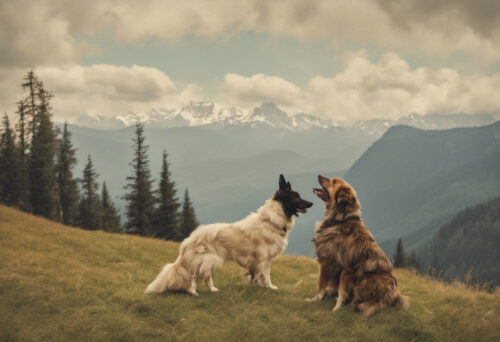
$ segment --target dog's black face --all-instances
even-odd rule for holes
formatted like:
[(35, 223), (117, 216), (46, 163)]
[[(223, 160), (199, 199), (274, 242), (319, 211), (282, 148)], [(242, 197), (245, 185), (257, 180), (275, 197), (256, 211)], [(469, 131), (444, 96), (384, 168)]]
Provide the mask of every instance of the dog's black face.
[(299, 193), (291, 189), (291, 184), (285, 180), (284, 176), (280, 174), (279, 183), (279, 190), (274, 194), (273, 199), (280, 202), (286, 215), (288, 219), (293, 215), (298, 216), (298, 213), (306, 213), (308, 208), (309, 208), (314, 204), (301, 198)]

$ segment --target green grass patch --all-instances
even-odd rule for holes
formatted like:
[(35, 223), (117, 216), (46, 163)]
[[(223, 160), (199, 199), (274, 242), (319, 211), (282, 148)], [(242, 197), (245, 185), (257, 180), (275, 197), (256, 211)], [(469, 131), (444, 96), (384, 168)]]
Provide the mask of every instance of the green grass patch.
[(272, 278), (279, 291), (272, 291), (247, 285), (241, 268), (230, 262), (216, 271), (214, 281), (220, 292), (211, 294), (202, 284), (199, 298), (183, 293), (170, 293), (163, 295), (145, 295), (143, 291), (165, 263), (176, 259), (178, 251), (178, 243), (100, 232), (91, 232), (62, 225), (0, 206), (0, 341), (145, 341), (149, 340), (176, 341), (456, 341), (500, 341), (500, 290), (490, 293), (471, 289), (459, 284), (447, 284), (403, 270), (395, 270), (402, 293), (411, 297), (410, 309), (406, 312), (390, 308), (366, 320), (347, 306), (333, 315), (334, 298), (329, 298), (319, 303), (308, 303), (303, 300), (316, 293), (317, 265), (313, 259), (295, 256), (281, 256), (272, 265)]

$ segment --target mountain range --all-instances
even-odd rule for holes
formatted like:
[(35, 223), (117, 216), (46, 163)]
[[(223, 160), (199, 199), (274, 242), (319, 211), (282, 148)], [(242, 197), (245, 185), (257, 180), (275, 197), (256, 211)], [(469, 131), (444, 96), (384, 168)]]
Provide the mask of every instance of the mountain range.
[(263, 126), (298, 131), (308, 130), (315, 128), (341, 127), (357, 131), (368, 131), (375, 134), (382, 134), (390, 127), (396, 125), (405, 125), (425, 129), (446, 129), (467, 126), (479, 126), (494, 122), (492, 115), (484, 114), (467, 115), (462, 113), (445, 115), (439, 114), (424, 115), (414, 114), (396, 120), (380, 119), (373, 119), (361, 121), (351, 124), (322, 119), (311, 114), (299, 113), (291, 115), (272, 103), (266, 103), (249, 111), (235, 106), (225, 107), (210, 101), (201, 102), (193, 102), (175, 109), (152, 109), (148, 112), (140, 113), (130, 112), (124, 115), (110, 116), (97, 116), (81, 115), (74, 120), (73, 124), (78, 126), (99, 129), (118, 129), (131, 126), (138, 122), (143, 123), (146, 127), (165, 128), (179, 127), (210, 126), (218, 127), (237, 126), (259, 127)]
[(396, 243), (397, 238), (402, 237), (407, 248), (416, 248), (433, 235), (439, 227), (447, 222), (461, 209), (487, 200), (500, 194), (500, 120), (495, 123), (480, 127), (457, 128), (448, 130), (423, 130), (406, 126), (393, 126), (363, 154), (346, 173), (345, 177), (356, 189), (362, 205), (363, 215), (375, 237), (390, 254)]
[[(323, 211), (322, 203), (312, 194), (318, 172), (330, 176), (346, 176), (354, 185), (361, 199), (364, 213), (377, 240), (390, 249), (394, 240), (401, 236), (418, 244), (434, 233), (438, 227), (464, 206), (484, 200), (500, 191), (498, 177), (492, 170), (497, 170), (495, 154), (500, 135), (495, 125), (444, 130), (423, 130), (406, 126), (392, 126), (390, 122), (378, 120), (365, 121), (363, 126), (354, 127), (334, 126), (291, 129), (277, 125), (284, 112), (273, 105), (262, 105), (255, 113), (273, 119), (274, 125), (262, 123), (232, 124), (211, 124), (162, 128), (148, 123), (145, 129), (153, 178), (159, 174), (162, 150), (167, 150), (173, 178), (180, 193), (188, 187), (201, 223), (238, 220), (259, 207), (276, 190), (278, 175), (282, 172), (303, 197), (316, 203), (309, 213), (298, 218), (287, 251), (294, 254), (313, 255), (312, 237), (315, 222), (321, 219)], [(134, 127), (111, 130), (93, 129), (70, 125), (78, 161), (75, 173), (81, 175), (87, 155), (91, 155), (101, 180), (105, 180), (119, 207), (123, 208), (123, 186), (130, 171), (129, 163), (132, 159), (132, 140)], [(463, 113), (450, 116), (439, 115), (427, 116), (414, 115), (404, 119), (434, 127), (474, 124), (492, 119), (487, 116), (472, 117)], [(465, 177), (467, 189), (458, 188), (456, 182)], [(471, 196), (464, 198), (463, 190), (471, 191)], [(269, 114), (270, 108), (276, 108), (275, 116)], [(441, 194), (434, 194), (435, 189), (443, 189)], [(214, 113), (209, 107), (204, 114)]]
[(81, 115), (73, 123), (82, 127), (105, 129), (118, 129), (133, 125), (137, 122), (141, 122), (146, 126), (160, 128), (204, 126), (213, 125), (218, 127), (247, 125), (253, 127), (264, 125), (272, 127), (294, 130), (302, 130), (317, 127), (324, 127), (336, 126), (335, 123), (321, 119), (312, 115), (301, 113), (291, 116), (272, 103), (266, 103), (252, 111), (247, 111), (237, 107), (223, 107), (213, 102), (204, 101), (200, 102), (192, 102), (176, 109), (152, 109), (148, 112), (139, 114), (130, 112), (125, 115), (120, 115), (112, 117)]

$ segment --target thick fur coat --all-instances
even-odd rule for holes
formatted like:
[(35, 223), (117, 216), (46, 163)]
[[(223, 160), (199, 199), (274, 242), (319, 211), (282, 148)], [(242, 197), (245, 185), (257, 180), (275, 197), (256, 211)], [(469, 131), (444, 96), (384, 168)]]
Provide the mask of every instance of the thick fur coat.
[(325, 217), (316, 227), (315, 243), (317, 258), (320, 268), (320, 272), (318, 284), (318, 294), (311, 300), (320, 300), (327, 294), (338, 293), (337, 303), (334, 310), (338, 310), (345, 299), (350, 299), (354, 308), (368, 316), (386, 307), (393, 306), (406, 308), (408, 304), (408, 297), (402, 296), (397, 288), (397, 281), (392, 272), (392, 264), (381, 248), (377, 244), (361, 218), (360, 205), (353, 188), (343, 180), (338, 178), (329, 179), (320, 175), (319, 181), (322, 188), (313, 190), (325, 203)]
[(270, 270), (271, 262), (285, 250), (288, 242), (288, 236), (293, 226), (296, 212), (305, 212), (313, 203), (302, 200), (299, 194), (291, 190), (290, 184), (280, 175), (280, 190), (254, 213), (239, 221), (232, 223), (218, 223), (200, 226), (187, 238), (181, 243), (179, 255), (175, 263), (167, 264), (156, 278), (146, 289), (145, 293), (159, 293), (169, 290), (184, 290), (196, 296), (199, 281), (204, 280), (212, 293), (219, 290), (213, 284), (212, 276), (214, 268), (223, 265), (225, 261), (231, 260), (245, 268), (248, 280), (271, 289), (278, 289), (271, 283)]

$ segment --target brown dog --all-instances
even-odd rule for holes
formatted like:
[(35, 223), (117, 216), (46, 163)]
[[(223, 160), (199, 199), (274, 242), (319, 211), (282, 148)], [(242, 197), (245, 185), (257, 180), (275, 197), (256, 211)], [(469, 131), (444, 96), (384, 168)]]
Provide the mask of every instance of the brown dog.
[(346, 182), (339, 178), (329, 179), (320, 175), (318, 181), (322, 188), (313, 189), (314, 193), (325, 202), (325, 218), (317, 225), (315, 241), (317, 259), (320, 266), (320, 272), (318, 284), (318, 294), (309, 301), (322, 300), (326, 294), (338, 293), (337, 303), (332, 311), (338, 310), (346, 299), (352, 299), (352, 305), (364, 315), (368, 316), (386, 307), (393, 306), (406, 308), (409, 301), (408, 297), (401, 295), (397, 287), (397, 282), (392, 272), (392, 264), (363, 223), (360, 212), (360, 204), (352, 187)]

